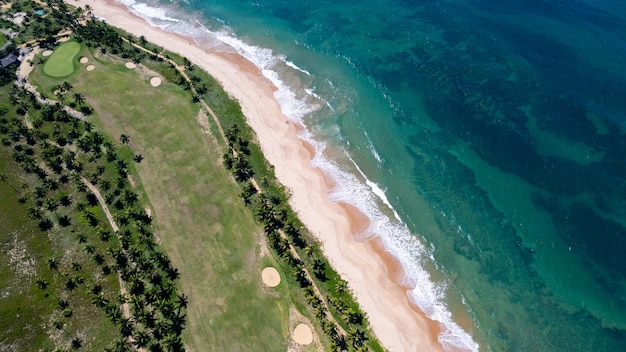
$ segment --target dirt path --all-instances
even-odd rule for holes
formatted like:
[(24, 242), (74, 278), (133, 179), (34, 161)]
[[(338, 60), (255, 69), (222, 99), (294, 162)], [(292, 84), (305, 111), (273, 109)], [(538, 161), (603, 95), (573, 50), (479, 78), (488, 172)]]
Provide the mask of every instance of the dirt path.
[(119, 229), (113, 218), (113, 217), (104, 199), (98, 189), (92, 184), (88, 180), (81, 176), (82, 181), (91, 191), (95, 195), (99, 202), (111, 226), (116, 233), (119, 232)]
[[(109, 222), (111, 227), (119, 238), (119, 228), (115, 222), (113, 217), (107, 205), (98, 188), (93, 185), (88, 180), (81, 176), (81, 180), (90, 190), (96, 197), (107, 218)], [(128, 302), (121, 304), (123, 315), (127, 320), (132, 318), (130, 310), (130, 307)], [(125, 283), (122, 278), (120, 274), (118, 274), (118, 278), (120, 287), (120, 295), (126, 296), (127, 291), (126, 290)], [(128, 338), (132, 345), (134, 341), (134, 337), (130, 336)], [(142, 352), (146, 349), (141, 348), (136, 348), (136, 350)]]
[(24, 115), (24, 119), (28, 129), (33, 129), (32, 123), (30, 121), (28, 117), (28, 112)]

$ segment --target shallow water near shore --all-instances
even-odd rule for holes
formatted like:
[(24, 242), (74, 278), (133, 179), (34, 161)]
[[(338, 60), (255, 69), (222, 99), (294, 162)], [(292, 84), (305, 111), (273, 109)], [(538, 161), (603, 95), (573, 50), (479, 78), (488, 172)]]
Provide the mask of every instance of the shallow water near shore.
[(619, 351), (626, 341), (626, 182), (626, 132), (625, 74), (626, 6), (616, 1), (499, 1), (404, 1), (374, 2), (320, 1), (313, 3), (274, 1), (257, 2), (192, 0), (176, 3), (145, 3), (123, 0), (132, 10), (157, 26), (193, 37), (202, 46), (211, 50), (235, 51), (253, 61), (278, 88), (276, 95), (286, 116), (309, 127), (303, 136), (319, 149), (314, 163), (336, 178), (337, 186), (330, 199), (351, 203), (371, 218), (372, 225), (363, 237), (378, 235), (405, 266), (408, 283), (416, 285), (411, 298), (430, 317), (442, 323), (441, 343), (450, 348), (492, 350), (555, 351)]

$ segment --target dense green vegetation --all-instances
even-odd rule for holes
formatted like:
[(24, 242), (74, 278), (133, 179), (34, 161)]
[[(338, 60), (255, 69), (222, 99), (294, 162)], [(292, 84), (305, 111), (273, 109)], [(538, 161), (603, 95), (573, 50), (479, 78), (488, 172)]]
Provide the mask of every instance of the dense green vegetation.
[[(16, 258), (33, 262), (34, 274), (18, 276), (11, 261), (0, 273), (0, 280), (13, 290), (9, 300), (0, 300), (1, 320), (16, 327), (2, 332), (0, 339), (14, 344), (18, 350), (53, 349), (122, 350), (145, 347), (151, 350), (183, 350), (185, 343), (196, 350), (286, 350), (293, 308), (315, 325), (322, 347), (332, 350), (383, 350), (368, 328), (366, 317), (348, 291), (346, 284), (331, 268), (316, 242), (287, 205), (288, 193), (277, 181), (239, 107), (215, 80), (183, 58), (93, 19), (59, 1), (50, 1), (44, 19), (27, 18), (16, 41), (22, 43), (37, 37), (41, 46), (56, 49), (51, 58), (37, 56), (31, 80), (42, 95), (53, 100), (52, 105), (40, 103), (34, 94), (12, 84), (2, 87), (0, 131), (7, 161), (2, 160), (0, 191), (11, 196), (2, 198), (0, 220), (11, 225), (0, 231), (3, 248), (25, 248), (26, 255)], [(75, 52), (57, 63), (70, 63), (73, 69), (61, 77), (49, 71), (50, 60), (61, 57), (67, 44), (57, 46), (54, 35), (67, 29), (73, 30)], [(260, 269), (267, 264), (280, 268), (284, 282), (270, 292), (259, 284)], [(77, 52), (96, 66), (95, 71), (75, 70)], [(219, 126), (201, 113), (200, 102), (205, 101), (219, 117)], [(165, 82), (157, 89), (147, 83), (150, 76), (160, 76)], [(12, 9), (33, 10), (31, 2), (18, 3)], [(141, 66), (131, 71), (123, 64), (129, 60)], [(270, 256), (258, 256), (266, 242)], [(106, 217), (107, 208), (114, 215), (111, 223)], [(36, 324), (41, 330), (23, 328)], [(30, 295), (17, 296), (18, 289)], [(93, 194), (99, 189), (102, 201)], [(227, 130), (223, 140), (219, 129)], [(88, 116), (88, 122), (75, 118)], [(28, 307), (28, 313), (17, 312)]]

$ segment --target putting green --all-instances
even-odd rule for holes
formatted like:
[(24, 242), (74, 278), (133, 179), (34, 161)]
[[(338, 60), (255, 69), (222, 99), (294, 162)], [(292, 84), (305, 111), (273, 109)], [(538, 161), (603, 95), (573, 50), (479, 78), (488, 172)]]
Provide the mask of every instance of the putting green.
[(74, 70), (73, 60), (80, 50), (80, 45), (76, 42), (66, 42), (54, 50), (54, 51), (44, 65), (43, 71), (48, 75), (54, 77), (64, 77), (70, 75)]

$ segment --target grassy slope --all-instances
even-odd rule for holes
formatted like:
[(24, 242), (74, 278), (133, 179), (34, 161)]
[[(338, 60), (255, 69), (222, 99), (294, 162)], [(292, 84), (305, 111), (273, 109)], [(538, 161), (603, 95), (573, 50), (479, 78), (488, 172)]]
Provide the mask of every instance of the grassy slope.
[[(196, 351), (221, 350), (248, 350), (269, 351), (286, 349), (287, 320), (288, 302), (264, 291), (260, 282), (261, 260), (258, 254), (259, 230), (255, 225), (248, 210), (241, 205), (236, 187), (225, 170), (218, 164), (217, 155), (221, 154), (212, 136), (203, 134), (194, 118), (200, 106), (190, 103), (188, 93), (174, 85), (165, 83), (159, 88), (149, 87), (149, 77), (127, 69), (122, 65), (96, 63), (96, 70), (68, 78), (75, 91), (84, 93), (101, 118), (96, 124), (101, 125), (106, 133), (114, 137), (123, 133), (129, 135), (135, 152), (142, 154), (146, 159), (136, 167), (145, 191), (152, 203), (155, 213), (155, 230), (174, 265), (180, 269), (182, 290), (189, 295), (187, 342)], [(97, 61), (92, 57), (90, 63)]]

